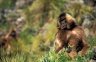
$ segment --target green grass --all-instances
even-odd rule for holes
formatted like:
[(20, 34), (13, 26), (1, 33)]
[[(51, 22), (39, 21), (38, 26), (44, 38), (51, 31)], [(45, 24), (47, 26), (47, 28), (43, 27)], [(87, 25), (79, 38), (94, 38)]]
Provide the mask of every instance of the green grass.
[(74, 59), (72, 59), (64, 52), (62, 52), (58, 54), (52, 53), (54, 52), (50, 52), (48, 53), (40, 59), (40, 62), (86, 62), (90, 59), (92, 52), (90, 52), (85, 56), (84, 57), (78, 56)]
[(16, 52), (9, 54), (10, 55), (2, 53), (5, 55), (1, 55), (0, 58), (0, 62), (36, 62), (32, 60), (34, 60), (34, 54), (26, 53), (28, 52)]
[[(30, 51), (31, 52), (17, 51), (16, 51), (8, 55), (3, 52), (4, 53), (0, 53), (3, 55), (0, 55), (0, 62), (85, 62), (89, 61), (91, 56), (92, 56), (92, 48), (94, 45), (92, 44), (96, 43), (96, 41), (95, 43), (96, 39), (95, 38), (91, 38), (89, 42), (90, 42), (91, 47), (89, 48), (88, 53), (86, 56), (82, 57), (78, 55), (77, 58), (73, 59), (70, 59), (66, 52), (62, 51), (58, 54), (55, 53), (52, 49), (48, 52), (47, 52), (43, 55), (41, 55), (43, 56), (38, 58), (38, 55), (34, 54)], [(92, 41), (93, 40), (95, 41)], [(92, 43), (91, 44), (91, 42), (92, 42)], [(92, 45), (93, 45), (93, 46), (92, 47)], [(0, 50), (0, 52), (1, 52), (1, 51)]]
[(88, 51), (87, 55), (86, 55), (83, 57), (79, 55), (74, 59), (70, 59), (66, 53), (67, 52), (61, 52), (58, 54), (56, 54), (52, 51), (51, 50), (48, 54), (47, 52), (46, 55), (41, 58), (40, 61), (41, 62), (88, 62), (92, 56), (92, 49), (96, 44), (96, 38), (91, 38), (87, 39), (89, 40), (90, 47)]

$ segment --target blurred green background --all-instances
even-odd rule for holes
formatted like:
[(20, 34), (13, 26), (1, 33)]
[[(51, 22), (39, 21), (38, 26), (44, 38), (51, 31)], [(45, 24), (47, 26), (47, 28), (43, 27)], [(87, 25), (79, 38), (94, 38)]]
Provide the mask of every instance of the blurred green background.
[[(0, 32), (6, 32), (12, 28), (17, 28), (15, 29), (19, 32), (18, 41), (13, 40), (12, 42), (11, 40), (12, 51), (10, 55), (6, 55), (5, 52), (1, 51), (0, 54), (0, 62), (87, 62), (90, 58), (92, 55), (92, 49), (96, 44), (96, 27), (95, 29), (96, 23), (96, 9), (95, 4), (96, 6), (95, 0), (60, 0), (0, 0)], [(88, 41), (90, 45), (90, 47), (86, 56), (82, 57), (78, 56), (76, 59), (72, 60), (67, 56), (65, 52), (61, 52), (60, 54), (55, 54), (53, 50), (53, 46), (56, 32), (57, 32), (56, 26), (58, 17), (60, 13), (61, 13), (64, 12), (68, 13), (73, 16), (76, 20), (77, 23), (85, 28), (86, 36), (87, 34)]]

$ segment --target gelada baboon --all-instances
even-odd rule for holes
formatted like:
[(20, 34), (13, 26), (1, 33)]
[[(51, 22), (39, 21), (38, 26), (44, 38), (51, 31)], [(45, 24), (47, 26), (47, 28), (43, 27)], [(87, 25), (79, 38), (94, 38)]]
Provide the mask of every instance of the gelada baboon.
[(17, 34), (16, 30), (12, 29), (11, 28), (9, 32), (4, 35), (6, 36), (2, 36), (0, 40), (0, 48), (4, 48), (7, 52), (9, 55), (11, 48), (10, 41), (11, 43), (12, 39), (15, 39), (17, 42)]
[(68, 55), (72, 58), (76, 57), (79, 52), (80, 52), (82, 56), (86, 54), (88, 47), (89, 47), (87, 41), (86, 42), (86, 37), (84, 31), (82, 27), (77, 25), (74, 18), (68, 14), (64, 13), (60, 14), (60, 16), (58, 18), (57, 26), (58, 30), (56, 35), (55, 44), (55, 49), (57, 53), (62, 49), (63, 49), (63, 46), (66, 50), (67, 48)]

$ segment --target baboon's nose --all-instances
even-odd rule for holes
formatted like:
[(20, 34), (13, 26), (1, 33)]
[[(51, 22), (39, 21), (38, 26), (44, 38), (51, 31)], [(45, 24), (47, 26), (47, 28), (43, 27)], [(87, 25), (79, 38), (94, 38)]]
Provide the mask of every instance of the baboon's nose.
[(73, 50), (71, 49), (73, 48), (69, 47), (68, 46), (67, 53), (69, 53)]

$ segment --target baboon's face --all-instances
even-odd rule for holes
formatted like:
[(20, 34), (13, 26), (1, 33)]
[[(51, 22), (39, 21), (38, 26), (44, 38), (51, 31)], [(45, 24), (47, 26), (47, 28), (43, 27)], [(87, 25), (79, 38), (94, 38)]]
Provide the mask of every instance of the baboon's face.
[(60, 14), (60, 16), (58, 18), (59, 22), (58, 20), (57, 27), (60, 29), (66, 29), (64, 30), (69, 29), (67, 30), (71, 29), (70, 30), (77, 26), (75, 19), (70, 15), (66, 13), (64, 13)]
[(58, 20), (59, 28), (62, 29), (66, 29), (67, 28), (67, 24), (68, 24), (66, 19), (66, 15), (64, 14), (63, 14), (59, 16), (59, 22)]
[(67, 28), (67, 21), (65, 20), (63, 20), (59, 22), (60, 24), (60, 28), (63, 29)]

